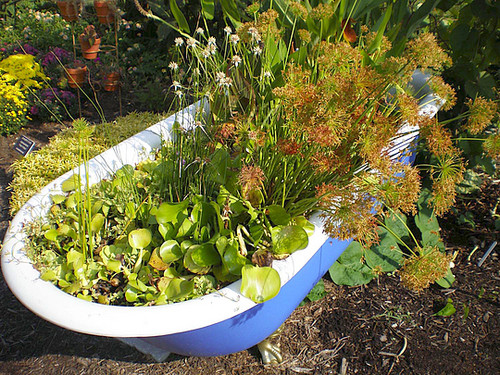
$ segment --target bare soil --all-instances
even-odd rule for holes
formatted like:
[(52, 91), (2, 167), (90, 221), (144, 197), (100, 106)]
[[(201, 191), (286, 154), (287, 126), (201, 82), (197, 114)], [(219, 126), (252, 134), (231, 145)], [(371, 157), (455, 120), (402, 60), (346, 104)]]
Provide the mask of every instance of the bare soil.
[[(297, 308), (285, 323), (277, 342), (281, 345), (284, 362), (278, 365), (263, 365), (257, 349), (253, 348), (230, 355), (210, 358), (171, 356), (163, 363), (157, 363), (147, 356), (116, 340), (75, 333), (58, 327), (39, 318), (20, 304), (12, 294), (0, 275), (0, 374), (255, 374), (500, 374), (500, 265), (497, 253), (493, 252), (479, 268), (477, 263), (491, 243), (500, 238), (490, 214), (499, 198), (499, 182), (489, 180), (475, 196), (458, 202), (459, 213), (469, 211), (474, 215), (475, 229), (467, 225), (459, 226), (455, 215), (449, 215), (441, 221), (446, 247), (457, 254), (453, 271), (457, 278), (452, 289), (444, 290), (433, 286), (419, 294), (404, 289), (400, 284), (397, 275), (385, 275), (365, 286), (354, 287), (336, 286), (325, 276), (324, 281), (328, 293), (326, 297)], [(3, 238), (10, 219), (8, 212), (9, 191), (7, 187), (12, 177), (7, 168), (18, 155), (12, 149), (19, 134), (9, 137), (0, 137), (0, 238)], [(19, 132), (37, 141), (38, 146), (42, 145), (62, 127), (55, 124), (31, 125)], [(449, 317), (434, 316), (450, 297), (457, 312)], [(475, 245), (479, 248), (472, 254)]]

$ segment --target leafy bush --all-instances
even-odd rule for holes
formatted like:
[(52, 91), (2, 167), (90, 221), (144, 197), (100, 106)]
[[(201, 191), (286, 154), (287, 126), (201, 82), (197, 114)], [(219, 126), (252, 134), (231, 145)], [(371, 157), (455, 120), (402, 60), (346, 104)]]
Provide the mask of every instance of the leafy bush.
[[(16, 160), (12, 165), (13, 179), (9, 187), (12, 192), (10, 203), (10, 214), (15, 214), (35, 193), (54, 179), (77, 166), (79, 145), (74, 129), (68, 129), (51, 138), (48, 145), (30, 154), (24, 158)], [(90, 157), (94, 157), (106, 149), (161, 120), (165, 115), (148, 113), (132, 113), (126, 116), (118, 118), (113, 122), (96, 125), (89, 152)]]
[(17, 132), (21, 127), (27, 123), (27, 115), (28, 103), (24, 94), (17, 86), (11, 84), (2, 77), (0, 80), (0, 136), (7, 135)]

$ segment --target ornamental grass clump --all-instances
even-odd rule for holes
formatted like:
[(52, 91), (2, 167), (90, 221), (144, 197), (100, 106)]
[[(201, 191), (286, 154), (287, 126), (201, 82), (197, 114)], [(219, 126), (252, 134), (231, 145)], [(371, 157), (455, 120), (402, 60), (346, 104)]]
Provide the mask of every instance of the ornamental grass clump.
[[(442, 157), (431, 171), (440, 188), (459, 179), (462, 161), (448, 141), (449, 134), (419, 112), (420, 93), (411, 91), (410, 81), (415, 69), (424, 69), (431, 75), (440, 71), (449, 60), (429, 34), (422, 34), (410, 43), (402, 56), (389, 57), (390, 43), (382, 38), (372, 37), (385, 48), (365, 44), (365, 34), (356, 42), (304, 40), (299, 51), (293, 51), (277, 25), (277, 12), (270, 10), (255, 16), (254, 21), (241, 24), (236, 31), (226, 26), (223, 40), (217, 40), (202, 28), (175, 38), (170, 67), (174, 108), (178, 110), (195, 101), (200, 109), (191, 123), (178, 120), (171, 129), (172, 141), (165, 141), (152, 157), (133, 167), (126, 164), (110, 178), (81, 190), (67, 182), (67, 195), (54, 196), (47, 223), (32, 232), (30, 238), (33, 257), (44, 278), (79, 298), (106, 304), (153, 305), (177, 302), (204, 295), (242, 277), (241, 293), (258, 303), (268, 300), (279, 292), (280, 277), (270, 264), (306, 247), (314, 226), (306, 219), (318, 210), (324, 220), (324, 231), (338, 239), (356, 238), (366, 245), (379, 241), (375, 215), (386, 208), (392, 212), (414, 212), (419, 197), (420, 177), (418, 169), (400, 161), (401, 154), (391, 155), (390, 148), (401, 137), (416, 133), (421, 125), (426, 142)], [(420, 266), (412, 265), (424, 262), (425, 253), (408, 249), (416, 258), (405, 269), (419, 277)], [(453, 90), (437, 79), (438, 96), (453, 99)], [(450, 202), (433, 199), (444, 210)], [(81, 227), (89, 229), (82, 237)], [(201, 109), (210, 106), (208, 114)]]

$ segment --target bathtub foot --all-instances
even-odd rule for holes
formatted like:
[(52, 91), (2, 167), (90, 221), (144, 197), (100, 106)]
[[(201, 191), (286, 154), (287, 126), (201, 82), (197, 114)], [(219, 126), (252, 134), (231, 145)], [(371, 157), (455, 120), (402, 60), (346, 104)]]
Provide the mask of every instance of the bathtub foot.
[(277, 341), (282, 330), (281, 326), (279, 329), (257, 345), (262, 357), (263, 364), (280, 364), (283, 360), (280, 347)]
[(151, 344), (139, 338), (116, 338), (120, 341), (128, 345), (133, 347), (142, 353), (147, 355), (154, 359), (157, 362), (163, 362), (166, 360), (170, 353)]

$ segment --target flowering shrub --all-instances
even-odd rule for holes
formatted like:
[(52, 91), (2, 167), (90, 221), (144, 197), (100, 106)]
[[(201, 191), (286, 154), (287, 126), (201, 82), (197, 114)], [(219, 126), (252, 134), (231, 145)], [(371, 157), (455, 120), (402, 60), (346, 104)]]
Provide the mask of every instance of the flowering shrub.
[(29, 104), (24, 94), (20, 88), (12, 84), (2, 76), (0, 78), (0, 136), (8, 135), (17, 132), (20, 128), (26, 124), (28, 119), (27, 115), (27, 111)]
[(43, 73), (39, 64), (34, 61), (34, 56), (27, 54), (19, 54), (10, 56), (0, 62), (0, 71), (1, 75), (0, 82), (0, 106), (1, 112), (0, 135), (7, 135), (15, 132), (27, 122), (27, 110), (29, 106), (27, 95), (31, 89), (41, 88), (40, 79), (45, 79), (46, 77)]
[(12, 55), (8, 57), (0, 62), (0, 71), (2, 71), (2, 75), (5, 80), (11, 82), (23, 90), (28, 90), (32, 88), (41, 88), (40, 80), (46, 79), (47, 78), (43, 72), (39, 64), (34, 60), (34, 56), (29, 54), (18, 54), (16, 55)]

